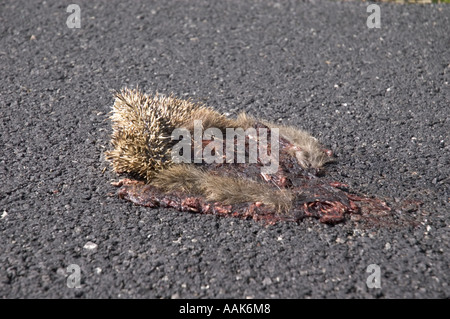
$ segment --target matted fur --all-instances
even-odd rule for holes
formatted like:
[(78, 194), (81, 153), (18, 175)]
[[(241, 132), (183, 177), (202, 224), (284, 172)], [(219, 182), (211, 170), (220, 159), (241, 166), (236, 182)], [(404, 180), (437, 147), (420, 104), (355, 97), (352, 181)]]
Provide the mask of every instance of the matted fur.
[(181, 165), (174, 165), (164, 170), (162, 170), (148, 183), (167, 192), (172, 192), (177, 191), (190, 194), (203, 196), (209, 201), (216, 202), (220, 202), (226, 205), (250, 202), (262, 203), (279, 211), (286, 211), (290, 210), (293, 194), (287, 190), (274, 190), (267, 185), (248, 179), (241, 179), (217, 175), (206, 172), (192, 165)]

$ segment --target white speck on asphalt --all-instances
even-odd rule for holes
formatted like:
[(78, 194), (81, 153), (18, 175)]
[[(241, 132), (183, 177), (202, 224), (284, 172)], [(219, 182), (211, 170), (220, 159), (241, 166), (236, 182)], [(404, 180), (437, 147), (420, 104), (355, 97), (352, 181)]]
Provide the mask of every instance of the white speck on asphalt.
[(269, 277), (265, 277), (265, 278), (262, 283), (264, 286), (272, 284), (272, 281)]
[(98, 246), (98, 245), (90, 241), (89, 241), (82, 247), (85, 249), (89, 250), (93, 250), (97, 248)]

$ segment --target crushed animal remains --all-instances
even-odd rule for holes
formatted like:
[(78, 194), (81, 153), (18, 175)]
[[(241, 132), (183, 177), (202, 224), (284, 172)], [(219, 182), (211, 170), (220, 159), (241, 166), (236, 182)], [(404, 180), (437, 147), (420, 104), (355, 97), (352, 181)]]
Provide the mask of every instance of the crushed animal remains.
[(344, 221), (348, 215), (361, 216), (383, 216), (391, 213), (391, 208), (382, 200), (352, 193), (345, 184), (330, 180), (323, 176), (323, 166), (333, 160), (332, 152), (322, 147), (316, 138), (304, 131), (291, 126), (285, 126), (254, 118), (244, 113), (233, 119), (227, 117), (210, 108), (194, 102), (161, 95), (149, 96), (136, 90), (126, 89), (116, 93), (111, 117), (113, 130), (111, 143), (113, 148), (106, 152), (106, 157), (112, 164), (113, 170), (119, 174), (128, 174), (126, 178), (112, 184), (119, 187), (118, 196), (139, 205), (155, 208), (172, 208), (185, 212), (230, 216), (263, 221), (271, 225), (279, 221), (300, 221), (306, 217), (318, 218), (321, 223), (334, 224)]

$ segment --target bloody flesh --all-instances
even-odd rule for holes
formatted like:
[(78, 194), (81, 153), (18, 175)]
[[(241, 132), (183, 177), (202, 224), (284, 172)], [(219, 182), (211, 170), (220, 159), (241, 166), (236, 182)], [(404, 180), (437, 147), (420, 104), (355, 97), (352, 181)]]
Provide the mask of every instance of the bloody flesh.
[[(273, 174), (261, 174), (262, 164), (258, 157), (258, 163), (253, 164), (245, 163), (218, 163), (208, 164), (204, 162), (196, 165), (209, 173), (219, 176), (228, 176), (249, 179), (270, 185), (274, 190), (288, 189), (293, 195), (292, 205), (290, 211), (282, 211), (269, 207), (259, 202), (248, 202), (226, 205), (220, 202), (209, 202), (202, 195), (184, 193), (176, 191), (170, 192), (165, 192), (143, 181), (124, 179), (113, 185), (121, 187), (118, 193), (119, 197), (132, 202), (136, 204), (152, 208), (171, 208), (185, 212), (235, 217), (263, 221), (268, 224), (273, 224), (279, 221), (291, 221), (298, 222), (307, 217), (317, 218), (321, 223), (334, 224), (344, 221), (347, 215), (369, 216), (384, 215), (390, 214), (391, 208), (384, 202), (379, 199), (357, 195), (347, 190), (347, 185), (321, 177), (313, 170), (308, 170), (301, 167), (290, 151), (295, 146), (281, 136), (279, 142), (279, 164), (277, 172)], [(258, 122), (255, 127), (267, 127)], [(269, 142), (267, 146), (268, 155), (271, 147)], [(211, 141), (203, 141), (203, 146), (207, 145)], [(248, 157), (248, 142), (245, 149)], [(332, 155), (329, 150), (324, 150), (328, 154)], [(223, 150), (225, 155), (225, 144)]]

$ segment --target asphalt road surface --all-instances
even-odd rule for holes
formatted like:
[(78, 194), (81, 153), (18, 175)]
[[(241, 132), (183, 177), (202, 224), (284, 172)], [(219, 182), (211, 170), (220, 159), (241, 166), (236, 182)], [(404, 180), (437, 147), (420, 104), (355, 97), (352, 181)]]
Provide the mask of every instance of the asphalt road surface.
[[(76, 22), (66, 10), (70, 1), (1, 1), (0, 7), (0, 298), (10, 298), (336, 298), (449, 298), (450, 102), (450, 5), (379, 5), (381, 28), (367, 28), (368, 3), (328, 1), (143, 1), (76, 1), (80, 9), (80, 28), (68, 28)], [(242, 111), (276, 122), (295, 125), (308, 130), (336, 153), (337, 162), (327, 167), (327, 175), (363, 194), (375, 195), (393, 203), (411, 199), (424, 202), (418, 211), (403, 212), (418, 221), (418, 226), (364, 228), (351, 220), (332, 227), (313, 220), (267, 226), (253, 221), (183, 213), (168, 209), (152, 210), (117, 199), (111, 182), (119, 179), (104, 158), (104, 151), (110, 148), (111, 123), (107, 117), (114, 100), (112, 90), (138, 86), (147, 93), (159, 92), (203, 102), (233, 116)]]

